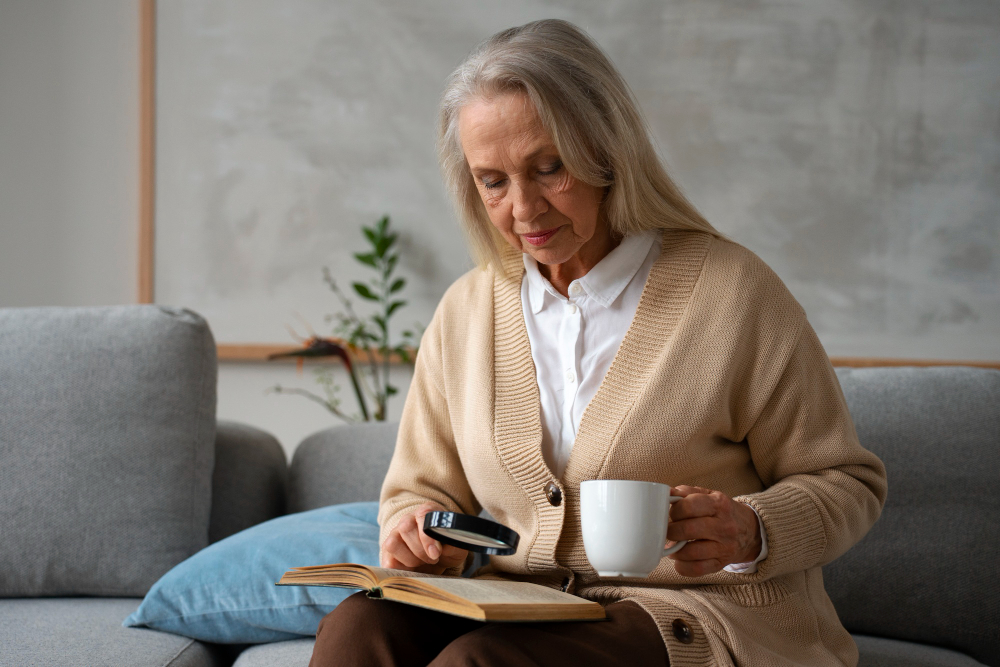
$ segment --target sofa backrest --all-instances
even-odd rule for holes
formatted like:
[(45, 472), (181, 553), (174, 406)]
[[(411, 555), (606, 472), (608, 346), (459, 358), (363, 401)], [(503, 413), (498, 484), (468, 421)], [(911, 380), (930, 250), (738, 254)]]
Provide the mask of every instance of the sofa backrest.
[(296, 448), (289, 471), (288, 512), (298, 512), (334, 504), (371, 500), (377, 500), (394, 450), (398, 424), (377, 422), (329, 428), (309, 436)]
[(111, 596), (142, 596), (164, 572), (207, 545), (215, 432), (216, 362), (214, 341), (205, 320), (190, 311), (154, 306), (124, 306), (101, 308), (29, 308), (0, 310), (0, 597), (85, 594)]
[(1000, 665), (1000, 397), (1000, 371), (962, 367), (840, 369), (836, 370), (862, 445), (880, 457), (888, 470), (888, 498), (881, 517), (863, 541), (823, 569), (826, 587), (845, 627), (852, 632), (933, 644), (959, 650), (989, 665)]

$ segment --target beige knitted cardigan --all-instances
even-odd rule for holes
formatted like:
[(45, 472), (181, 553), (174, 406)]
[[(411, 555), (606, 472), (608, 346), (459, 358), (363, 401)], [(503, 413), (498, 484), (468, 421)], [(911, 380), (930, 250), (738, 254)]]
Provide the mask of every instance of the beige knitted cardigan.
[[(860, 446), (832, 365), (798, 304), (763, 261), (740, 245), (699, 232), (667, 231), (630, 327), (598, 391), (586, 409), (563, 478), (556, 479), (542, 458), (538, 388), (520, 302), (521, 258), (512, 251), (505, 259), (504, 272), (476, 269), (459, 279), (445, 294), (423, 339), (400, 426), (396, 450), (382, 490), (379, 520), (383, 540), (405, 513), (427, 500), (473, 515), (483, 508), (522, 536), (516, 555), (493, 558), (486, 575), (530, 580), (603, 602), (631, 598), (648, 611), (660, 628), (672, 665), (854, 665), (858, 654), (824, 590), (820, 566), (839, 556), (862, 537), (878, 517), (886, 494), (885, 472), (880, 460)], [(691, 484), (720, 490), (755, 507), (764, 524), (770, 552), (755, 574), (718, 573), (695, 579), (679, 576), (668, 558), (646, 579), (600, 579), (589, 564), (582, 544), (579, 513), (579, 482), (597, 478), (650, 480), (671, 485)], [(551, 480), (563, 488), (563, 503), (553, 507), (543, 490)], [(673, 633), (676, 618), (693, 628), (693, 641), (684, 644)]]

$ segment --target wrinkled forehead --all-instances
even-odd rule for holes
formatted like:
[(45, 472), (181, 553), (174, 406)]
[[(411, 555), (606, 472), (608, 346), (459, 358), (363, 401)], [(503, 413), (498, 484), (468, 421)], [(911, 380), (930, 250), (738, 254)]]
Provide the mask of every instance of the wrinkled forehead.
[(546, 151), (555, 151), (554, 141), (543, 125), (539, 115), (529, 97), (524, 92), (512, 92), (489, 98), (476, 98), (464, 106), (459, 113), (459, 140), (470, 168), (493, 166), (484, 163), (494, 162), (499, 159), (507, 162), (524, 160)]

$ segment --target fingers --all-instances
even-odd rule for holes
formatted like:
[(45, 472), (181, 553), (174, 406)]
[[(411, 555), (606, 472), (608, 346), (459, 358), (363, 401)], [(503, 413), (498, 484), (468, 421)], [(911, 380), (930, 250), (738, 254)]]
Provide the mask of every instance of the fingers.
[(380, 562), (383, 567), (439, 574), (448, 568), (462, 565), (467, 557), (468, 552), (460, 548), (442, 544), (423, 532), (423, 517), (429, 512), (443, 509), (438, 504), (426, 503), (417, 508), (414, 512), (403, 517), (385, 540), (381, 549)]
[[(403, 517), (385, 540), (381, 549), (383, 556), (380, 560), (385, 562), (387, 567), (393, 567), (405, 569), (413, 569), (426, 564), (436, 564), (440, 555), (440, 546), (435, 540), (423, 534), (422, 528), (423, 518), (426, 513), (440, 508), (430, 503), (419, 506), (414, 512)], [(426, 543), (422, 537), (427, 538)]]
[(393, 569), (400, 569), (409, 570), (414, 568), (416, 566), (409, 565), (398, 559), (391, 553), (383, 549), (380, 554), (380, 566), (384, 568)]
[(420, 565), (425, 562), (413, 552), (401, 535), (397, 527), (390, 534), (382, 545), (382, 560), (386, 562), (386, 567), (390, 567), (396, 569), (411, 569)]
[(432, 503), (427, 503), (420, 506), (415, 513), (415, 517), (418, 535), (425, 552), (433, 563), (444, 564), (446, 568), (463, 565), (468, 555), (468, 551), (464, 549), (450, 545), (444, 545), (423, 531), (424, 518), (427, 513), (444, 509)]
[(423, 504), (415, 512), (401, 520), (397, 527), (401, 536), (411, 552), (423, 562), (427, 563), (436, 564), (441, 554), (441, 544), (423, 531), (423, 525), (424, 517), (428, 512), (440, 509), (440, 507), (432, 504)]
[(666, 538), (673, 541), (688, 540), (688, 544), (670, 557), (674, 560), (676, 571), (685, 576), (701, 576), (718, 571), (727, 565), (752, 561), (759, 552), (759, 526), (752, 509), (720, 492), (696, 486), (682, 485), (671, 490), (672, 495), (682, 496), (682, 500), (676, 502), (672, 505)]
[(672, 520), (668, 523), (667, 539), (672, 541), (691, 540), (716, 540), (725, 536), (729, 531), (725, 523), (714, 517), (699, 517), (690, 519)]
[(419, 531), (413, 525), (413, 520), (406, 520), (398, 526), (398, 533), (406, 548), (415, 559), (420, 563), (436, 564), (438, 558), (430, 556), (425, 549), (424, 545), (419, 536)]
[(732, 552), (722, 543), (709, 540), (700, 540), (692, 542), (690, 540), (687, 545), (671, 556), (676, 560), (690, 562), (704, 560), (713, 560), (724, 561), (720, 566), (728, 564), (727, 558), (731, 556)]
[(444, 565), (440, 564), (435, 565), (426, 563), (415, 566), (405, 566), (402, 562), (395, 559), (394, 557), (383, 552), (380, 560), (382, 567), (386, 568), (407, 570), (411, 571), (438, 575), (443, 573), (448, 568)]
[(700, 540), (691, 542), (670, 557), (674, 562), (674, 567), (678, 574), (689, 577), (696, 577), (708, 575), (719, 571), (732, 562), (731, 553), (724, 544), (708, 540)]
[(460, 566), (464, 564), (469, 552), (462, 548), (450, 545), (443, 545), (442, 550), (442, 554), (438, 562), (439, 564), (443, 565), (447, 568)]
[(695, 517), (715, 516), (725, 511), (726, 506), (731, 503), (731, 499), (723, 493), (699, 487), (685, 486), (675, 487), (673, 495), (682, 496), (683, 500), (674, 503), (671, 507), (670, 516), (672, 521)]
[(702, 487), (691, 485), (680, 485), (671, 488), (671, 495), (685, 497), (692, 494), (709, 494), (713, 490)]

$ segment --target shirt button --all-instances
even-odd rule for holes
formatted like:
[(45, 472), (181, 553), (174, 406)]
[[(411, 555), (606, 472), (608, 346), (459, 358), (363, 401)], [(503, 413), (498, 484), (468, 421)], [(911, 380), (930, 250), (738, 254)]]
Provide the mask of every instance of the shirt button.
[(549, 481), (544, 488), (545, 495), (552, 506), (558, 506), (561, 504), (562, 496), (561, 490), (555, 482)]
[(574, 304), (570, 304), (569, 307), (569, 312), (572, 314), (576, 314), (578, 310), (578, 307)]
[(675, 619), (672, 623), (672, 630), (675, 637), (678, 641), (684, 644), (690, 644), (694, 641), (693, 632), (689, 624), (682, 619)]
[(570, 287), (570, 293), (575, 294), (579, 294), (582, 292), (582, 288), (579, 283), (574, 282)]
[(565, 378), (568, 383), (572, 383), (575, 382), (575, 375), (572, 370), (567, 370), (565, 376)]

